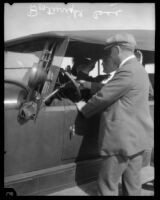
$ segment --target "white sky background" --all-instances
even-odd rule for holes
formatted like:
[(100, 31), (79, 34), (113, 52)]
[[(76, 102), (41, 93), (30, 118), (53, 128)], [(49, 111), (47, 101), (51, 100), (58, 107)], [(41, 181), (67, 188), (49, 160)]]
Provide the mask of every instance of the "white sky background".
[(25, 35), (42, 32), (54, 30), (82, 30), (121, 29), (140, 29), (155, 30), (155, 12), (154, 3), (70, 3), (66, 4), (62, 3), (36, 3), (14, 3), (12, 6), (5, 2), (5, 11), (4, 15), (5, 19), (5, 40)]
[[(48, 31), (69, 30), (87, 30), (118, 29), (140, 29), (155, 30), (155, 7), (154, 3), (70, 3), (66, 4), (62, 3), (36, 3), (14, 3), (12, 6), (5, 2), (4, 23), (4, 32), (5, 40), (13, 39), (14, 38), (36, 33)], [(63, 60), (63, 66), (72, 65), (71, 60)], [(94, 72), (90, 74), (94, 74)]]

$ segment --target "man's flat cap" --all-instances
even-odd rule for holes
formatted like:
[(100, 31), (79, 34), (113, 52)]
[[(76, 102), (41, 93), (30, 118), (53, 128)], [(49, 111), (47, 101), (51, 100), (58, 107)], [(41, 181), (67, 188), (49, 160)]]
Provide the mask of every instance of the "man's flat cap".
[(120, 33), (115, 35), (114, 35), (108, 38), (107, 38), (106, 42), (106, 46), (105, 46), (104, 50), (106, 50), (112, 47), (112, 46), (121, 45), (122, 45), (134, 50), (135, 49), (137, 44), (136, 45), (136, 41), (135, 39), (131, 34), (125, 33)]

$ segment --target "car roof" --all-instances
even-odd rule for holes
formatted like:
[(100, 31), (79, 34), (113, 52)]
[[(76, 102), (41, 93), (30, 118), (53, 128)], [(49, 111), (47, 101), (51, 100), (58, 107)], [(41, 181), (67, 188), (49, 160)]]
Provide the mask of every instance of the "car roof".
[(31, 52), (41, 51), (44, 47), (44, 43), (45, 44), (47, 40), (50, 41), (59, 40), (67, 38), (69, 38), (69, 45), (67, 49), (66, 56), (72, 57), (78, 55), (84, 54), (94, 56), (101, 54), (105, 45), (106, 38), (114, 34), (122, 32), (125, 32), (133, 34), (137, 42), (137, 48), (143, 50), (150, 51), (154, 51), (154, 43), (155, 31), (151, 30), (97, 30), (93, 30), (87, 31), (89, 30), (83, 31), (85, 30), (81, 31), (56, 31), (44, 32), (37, 34), (32, 34), (27, 36), (5, 41), (5, 50), (7, 51), (22, 52), (26, 53)]

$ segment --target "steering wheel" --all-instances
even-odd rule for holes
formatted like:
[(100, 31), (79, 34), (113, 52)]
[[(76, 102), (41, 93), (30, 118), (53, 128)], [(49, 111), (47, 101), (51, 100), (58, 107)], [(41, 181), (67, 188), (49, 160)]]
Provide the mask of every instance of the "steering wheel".
[(68, 86), (66, 85), (71, 83), (74, 87), (76, 97), (75, 97), (77, 102), (78, 101), (81, 99), (81, 93), (79, 88), (79, 84), (75, 81), (69, 73), (62, 69), (62, 72), (65, 73), (63, 74), (67, 76), (67, 77), (70, 81), (65, 84), (66, 86)]
[[(74, 101), (78, 102), (81, 98), (81, 93), (79, 88), (79, 84), (74, 80), (70, 74), (63, 69), (61, 67), (59, 75), (60, 80), (57, 83), (58, 87), (50, 94), (46, 97), (44, 98), (43, 102), (45, 102), (45, 104), (50, 104), (50, 101), (53, 96), (61, 91), (61, 95), (62, 93), (63, 95), (68, 97)], [(72, 86), (74, 87), (69, 87)], [(72, 91), (73, 90), (75, 91)]]

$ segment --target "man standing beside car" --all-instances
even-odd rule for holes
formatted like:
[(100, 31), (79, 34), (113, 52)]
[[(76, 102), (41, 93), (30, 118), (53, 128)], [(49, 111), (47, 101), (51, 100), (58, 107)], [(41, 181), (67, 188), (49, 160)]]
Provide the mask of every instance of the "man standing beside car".
[(122, 191), (124, 196), (140, 196), (141, 190), (140, 172), (142, 167), (143, 153), (146, 150), (152, 149), (153, 145), (153, 122), (150, 114), (148, 101), (149, 85), (149, 80), (147, 72), (137, 60), (134, 54), (134, 51), (136, 47), (136, 42), (134, 37), (127, 33), (120, 33), (122, 34), (117, 34), (107, 39), (105, 50), (105, 55), (103, 59), (103, 67), (107, 67), (109, 58), (113, 61), (113, 66), (118, 68), (113, 78), (106, 84), (86, 103), (77, 103), (77, 109), (87, 118), (88, 118), (101, 111), (101, 117), (99, 131), (99, 146), (102, 159), (102, 165), (100, 169), (97, 183), (98, 183), (98, 195), (114, 196), (118, 196), (118, 184), (121, 177), (122, 179)]

